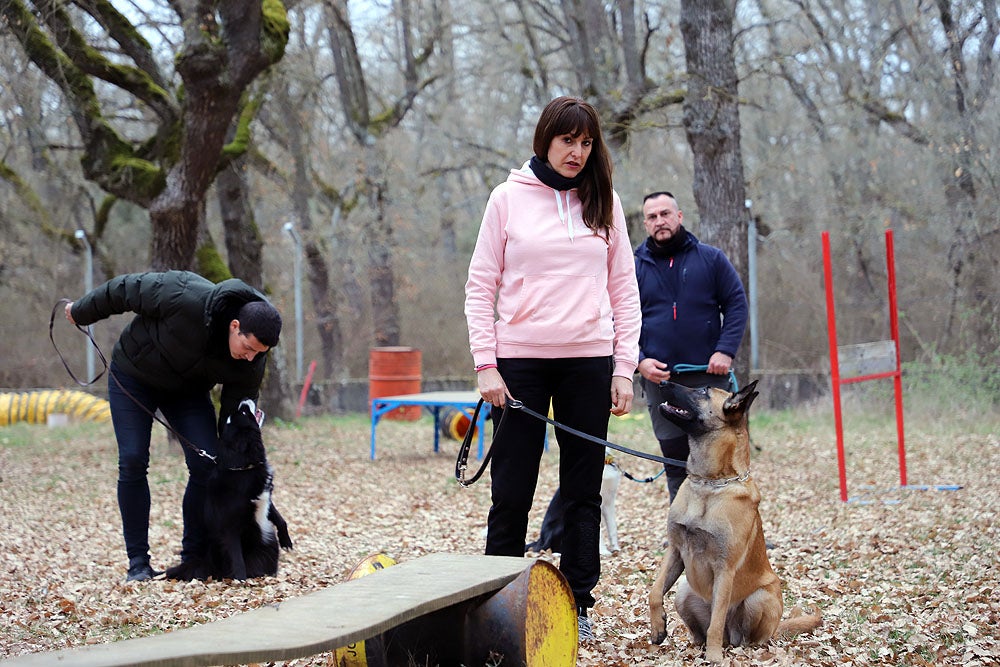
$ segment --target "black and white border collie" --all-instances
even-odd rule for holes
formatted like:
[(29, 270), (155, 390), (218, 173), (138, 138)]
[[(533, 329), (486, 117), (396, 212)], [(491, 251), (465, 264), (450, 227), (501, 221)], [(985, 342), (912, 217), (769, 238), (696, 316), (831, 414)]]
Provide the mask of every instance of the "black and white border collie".
[(276, 575), (280, 548), (292, 549), (286, 522), (273, 503), (273, 470), (267, 460), (260, 427), (263, 417), (252, 400), (246, 398), (227, 420), (222, 429), (214, 468), (207, 481), (205, 509), (206, 551), (203, 557), (190, 558), (167, 570), (165, 578), (189, 581), (193, 579), (237, 580)]

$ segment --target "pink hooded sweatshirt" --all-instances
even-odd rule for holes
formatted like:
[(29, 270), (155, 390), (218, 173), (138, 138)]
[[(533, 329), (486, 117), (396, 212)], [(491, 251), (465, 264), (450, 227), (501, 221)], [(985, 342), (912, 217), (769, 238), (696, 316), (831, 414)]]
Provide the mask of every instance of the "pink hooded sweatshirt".
[(614, 193), (613, 209), (614, 227), (607, 240), (583, 223), (582, 206), (576, 190), (558, 191), (542, 183), (526, 164), (520, 169), (512, 170), (506, 182), (496, 187), (489, 198), (469, 269), (465, 305), (471, 349), (475, 365), (494, 363), (497, 358), (552, 358), (614, 356), (613, 375), (631, 378), (637, 366), (641, 314), (633, 254), (619, 197)]

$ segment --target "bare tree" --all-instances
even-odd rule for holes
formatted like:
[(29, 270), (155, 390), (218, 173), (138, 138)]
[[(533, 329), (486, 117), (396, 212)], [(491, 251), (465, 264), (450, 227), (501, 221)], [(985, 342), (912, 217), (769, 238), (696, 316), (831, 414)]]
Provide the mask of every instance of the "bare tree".
[[(512, 27), (504, 26), (503, 30), (511, 33), (512, 41), (527, 43), (526, 64), (536, 76), (537, 101), (544, 103), (552, 96), (552, 85), (590, 100), (603, 116), (606, 125), (609, 145), (616, 150), (624, 147), (635, 128), (634, 121), (644, 114), (682, 102), (684, 91), (671, 86), (671, 77), (659, 78), (650, 74), (646, 63), (651, 41), (661, 27), (658, 19), (652, 19), (649, 10), (640, 14), (633, 0), (605, 4), (599, 0), (515, 0), (514, 4), (519, 20)], [(515, 29), (524, 37), (512, 35)]]
[[(802, 105), (821, 141), (832, 142), (844, 120), (833, 114), (845, 106), (862, 113), (869, 127), (857, 136), (858, 143), (882, 129), (912, 145), (925, 164), (936, 166), (937, 176), (924, 187), (941, 189), (945, 224), (937, 228), (933, 236), (942, 237), (950, 280), (947, 313), (935, 336), (937, 346), (944, 350), (955, 343), (959, 319), (969, 323), (970, 344), (993, 350), (1000, 313), (989, 295), (994, 262), (983, 260), (1000, 249), (1000, 226), (988, 211), (995, 207), (993, 196), (983, 199), (981, 189), (997, 190), (989, 170), (988, 143), (980, 139), (981, 128), (995, 112), (996, 41), (1000, 32), (1000, 16), (996, 0), (966, 1), (935, 0), (932, 11), (915, 12), (897, 3), (818, 2), (795, 0), (796, 15), (779, 18), (770, 3), (758, 3), (768, 23), (779, 72)], [(871, 182), (877, 174), (872, 167), (884, 163), (884, 153), (875, 158), (860, 151), (853, 165), (842, 164), (833, 185), (843, 193), (864, 193), (872, 202), (886, 199)], [(866, 278), (870, 272), (859, 234), (851, 234), (856, 260)], [(898, 218), (918, 221), (927, 211), (906, 211), (906, 205), (895, 205)], [(812, 37), (806, 44), (797, 38), (803, 31)], [(795, 29), (781, 29), (791, 22)]]
[[(246, 131), (252, 116), (243, 112), (253, 108), (247, 89), (259, 74), (282, 57), (289, 27), (280, 0), (197, 3), (187, 0), (170, 3), (183, 32), (175, 58), (177, 81), (157, 63), (156, 51), (167, 44), (152, 45), (113, 3), (80, 1), (68, 4), (47, 0), (1, 0), (0, 15), (30, 60), (57, 85), (71, 111), (81, 144), (81, 164), (85, 176), (110, 194), (148, 209), (152, 226), (151, 264), (153, 268), (193, 268), (199, 236), (204, 232), (205, 196), (221, 165), (247, 148)], [(238, 118), (239, 124), (233, 141), (226, 145), (226, 136)], [(123, 123), (116, 109), (132, 108)]]
[[(977, 341), (986, 350), (993, 345), (1000, 312), (981, 305), (989, 302), (994, 289), (983, 264), (984, 245), (1000, 248), (1000, 226), (996, 223), (980, 226), (977, 199), (978, 182), (991, 177), (980, 168), (981, 154), (986, 147), (978, 140), (976, 126), (983, 113), (992, 108), (987, 103), (995, 96), (996, 56), (992, 47), (1000, 34), (1000, 16), (996, 0), (985, 0), (977, 5), (970, 15), (958, 12), (958, 4), (945, 0), (937, 0), (936, 5), (947, 45), (946, 52), (947, 70), (951, 77), (952, 94), (950, 99), (954, 130), (944, 141), (952, 156), (951, 178), (946, 183), (947, 200), (954, 212), (952, 222), (956, 233), (947, 254), (953, 277), (951, 306), (945, 331), (949, 336), (953, 332), (960, 302), (978, 314)], [(986, 264), (995, 265), (992, 254), (987, 252)], [(913, 45), (920, 50), (926, 47), (918, 42)], [(975, 59), (966, 56), (967, 52), (977, 54)]]
[(395, 292), (396, 273), (393, 262), (396, 243), (393, 226), (388, 218), (389, 184), (379, 141), (387, 132), (399, 125), (411, 109), (420, 93), (438, 78), (431, 61), (436, 45), (440, 42), (443, 24), (436, 6), (432, 4), (430, 14), (422, 24), (414, 13), (410, 0), (398, 0), (394, 5), (396, 55), (403, 86), (391, 102), (373, 110), (373, 94), (368, 85), (345, 0), (326, 0), (328, 31), (335, 67), (335, 75), (346, 122), (358, 148), (363, 165), (359, 171), (359, 191), (364, 196), (374, 220), (364, 229), (373, 324), (373, 341), (376, 346), (398, 345), (400, 340), (399, 304)]
[(648, 42), (655, 30), (650, 24), (647, 15), (642, 34), (638, 29), (635, 2), (631, 0), (607, 4), (597, 0), (566, 0), (562, 3), (568, 26), (568, 43), (574, 54), (573, 60), (580, 64), (575, 70), (582, 94), (593, 100), (607, 120), (609, 141), (614, 145), (624, 145), (631, 128), (631, 121), (644, 110), (644, 105), (655, 106), (649, 99), (657, 87), (646, 75), (645, 58)]
[[(276, 96), (288, 111), (282, 115), (288, 144), (287, 148), (292, 160), (291, 187), (292, 206), (296, 223), (301, 229), (309, 286), (316, 317), (316, 327), (324, 360), (323, 373), (324, 377), (332, 377), (340, 365), (343, 340), (338, 315), (341, 311), (339, 301), (331, 295), (331, 273), (328, 263), (328, 247), (319, 234), (314, 233), (316, 226), (311, 202), (316, 188), (309, 148), (309, 128), (305, 126), (305, 111), (298, 109), (293, 92), (283, 86)], [(346, 210), (345, 204), (339, 197), (335, 197), (336, 210)], [(324, 188), (323, 192), (330, 196), (332, 188)]]

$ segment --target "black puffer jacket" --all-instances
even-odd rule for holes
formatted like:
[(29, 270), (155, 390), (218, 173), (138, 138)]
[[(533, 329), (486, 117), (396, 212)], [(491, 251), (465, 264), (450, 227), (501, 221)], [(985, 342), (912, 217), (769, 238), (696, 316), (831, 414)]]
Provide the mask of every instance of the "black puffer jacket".
[(119, 275), (91, 291), (72, 304), (71, 315), (79, 325), (88, 325), (113, 315), (132, 312), (137, 315), (123, 330), (114, 348), (112, 358), (119, 370), (152, 387), (167, 392), (207, 392), (217, 384), (222, 384), (220, 424), (233, 412), (243, 398), (257, 399), (266, 364), (267, 354), (259, 354), (251, 361), (233, 359), (228, 348), (228, 326), (244, 302), (267, 300), (261, 293), (238, 279), (232, 279), (216, 284), (192, 272), (169, 271)]

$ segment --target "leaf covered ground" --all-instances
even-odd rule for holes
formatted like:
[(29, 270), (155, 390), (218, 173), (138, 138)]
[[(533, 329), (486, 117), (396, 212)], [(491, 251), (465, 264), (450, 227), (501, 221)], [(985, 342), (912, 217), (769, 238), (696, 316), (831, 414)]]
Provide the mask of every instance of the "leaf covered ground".
[[(432, 452), (432, 423), (428, 415), (416, 422), (382, 421), (378, 428), (378, 458), (369, 461), (369, 422), (364, 415), (306, 418), (295, 424), (267, 424), (265, 436), (276, 473), (275, 501), (288, 521), (296, 549), (284, 555), (278, 576), (247, 582), (123, 582), (126, 567), (115, 498), (116, 460), (110, 424), (75, 424), (62, 428), (17, 424), (0, 431), (0, 658), (159, 633), (225, 617), (336, 584), (364, 556), (381, 551), (401, 562), (434, 552), (481, 554), (489, 496), (489, 476), (465, 490), (452, 479), (457, 442), (442, 438), (442, 452)], [(894, 420), (845, 417), (850, 503), (840, 502), (835, 436), (830, 416), (821, 411), (752, 415), (753, 472), (764, 497), (760, 508), (773, 566), (783, 581), (786, 611), (796, 605), (821, 612), (825, 623), (815, 633), (754, 648), (726, 649), (725, 665), (995, 665), (1000, 663), (1000, 591), (998, 569), (1000, 493), (993, 478), (1000, 467), (1000, 428), (994, 414), (962, 420), (928, 419), (906, 426), (906, 460), (909, 485), (959, 485), (960, 490), (900, 489)], [(581, 647), (578, 665), (601, 666), (702, 664), (702, 650), (692, 645), (671, 604), (668, 608), (668, 638), (661, 647), (648, 644), (647, 592), (662, 554), (668, 496), (662, 477), (653, 483), (621, 482), (617, 508), (622, 551), (605, 558), (592, 617), (596, 640)], [(185, 476), (182, 458), (157, 428), (150, 471), (153, 504), (151, 531), (153, 566), (161, 568), (176, 562), (180, 538), (180, 508)], [(641, 415), (612, 422), (612, 441), (653, 452), (648, 418)], [(556, 482), (557, 446), (545, 455), (528, 538), (534, 538)], [(621, 466), (639, 479), (655, 474), (655, 463), (621, 456)], [(290, 665), (333, 665), (332, 653), (286, 662)]]

